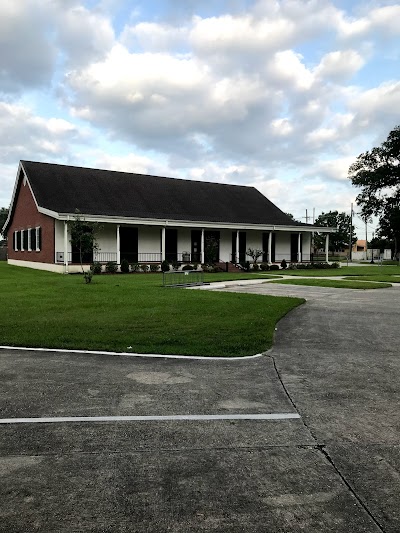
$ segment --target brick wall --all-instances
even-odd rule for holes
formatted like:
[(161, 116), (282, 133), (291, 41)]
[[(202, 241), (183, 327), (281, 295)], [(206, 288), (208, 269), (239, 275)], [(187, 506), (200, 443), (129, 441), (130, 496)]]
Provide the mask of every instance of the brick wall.
[[(28, 184), (25, 180), (21, 179), (19, 186), (19, 190), (17, 192), (12, 221), (8, 231), (8, 258), (29, 261), (48, 263), (54, 263), (55, 249), (54, 237), (55, 227), (54, 219), (38, 212)], [(32, 242), (33, 251), (14, 251), (13, 247), (14, 239), (14, 231), (24, 230), (37, 227), (41, 226), (41, 250), (36, 253), (34, 242)], [(34, 231), (31, 236), (34, 237)]]

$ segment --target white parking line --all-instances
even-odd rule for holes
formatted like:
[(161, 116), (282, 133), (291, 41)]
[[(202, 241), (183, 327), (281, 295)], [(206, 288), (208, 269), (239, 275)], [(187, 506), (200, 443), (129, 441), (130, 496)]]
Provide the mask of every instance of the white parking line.
[(297, 413), (270, 413), (268, 414), (241, 414), (201, 415), (177, 415), (155, 416), (103, 416), (51, 417), (15, 418), (10, 418), (0, 419), (0, 424), (19, 424), (24, 423), (28, 424), (35, 423), (59, 423), (82, 422), (90, 422), (147, 421), (184, 421), (197, 420), (202, 421), (225, 420), (275, 420), (298, 419), (302, 417)]

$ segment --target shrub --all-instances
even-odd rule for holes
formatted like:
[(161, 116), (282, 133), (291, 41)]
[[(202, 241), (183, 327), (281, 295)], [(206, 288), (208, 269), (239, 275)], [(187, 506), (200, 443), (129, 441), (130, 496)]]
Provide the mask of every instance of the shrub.
[(197, 264), (199, 263), (194, 263), (193, 266), (193, 270), (197, 270), (199, 265)]
[(183, 271), (189, 270), (193, 270), (194, 269), (193, 265), (189, 264), (185, 265), (182, 268)]
[(86, 285), (87, 284), (91, 283), (93, 275), (93, 271), (91, 270), (87, 270), (89, 271), (85, 271), (83, 274)]
[(144, 271), (144, 273), (148, 272), (149, 268), (149, 265), (145, 264), (141, 264), (140, 267), (143, 273)]
[(260, 268), (262, 271), (266, 271), (270, 270), (270, 267), (268, 263), (262, 263), (260, 264)]
[(120, 268), (121, 272), (125, 273), (129, 273), (129, 263), (127, 259), (123, 259), (121, 263)]
[(202, 266), (202, 270), (205, 272), (212, 272), (213, 270), (213, 269), (212, 265), (204, 264), (202, 265), (200, 266)]
[(135, 262), (130, 265), (130, 267), (132, 272), (139, 272), (140, 268), (140, 267), (139, 263)]
[(248, 261), (244, 261), (240, 262), (241, 267), (246, 271), (248, 272), (250, 269), (250, 262)]
[(271, 266), (270, 264), (270, 268), (271, 272), (273, 270), (279, 270), (279, 265), (273, 264)]
[(340, 268), (340, 263), (338, 262), (334, 262), (331, 264), (331, 268), (336, 269), (336, 268)]
[(295, 270), (297, 269), (297, 265), (293, 263), (290, 263), (288, 267), (289, 270)]
[(178, 270), (179, 268), (179, 263), (175, 260), (173, 261), (172, 262), (172, 266), (173, 270)]
[(164, 272), (168, 272), (170, 269), (170, 264), (167, 260), (163, 260), (161, 264), (161, 271)]
[(100, 262), (93, 262), (91, 266), (90, 267), (91, 272), (94, 274), (101, 274), (102, 270), (102, 266)]
[(258, 271), (259, 269), (259, 264), (255, 263), (253, 265), (253, 271)]
[(151, 265), (150, 263), (150, 272), (154, 273), (158, 271), (159, 265), (157, 264), (152, 263)]
[(113, 261), (110, 261), (106, 263), (105, 268), (106, 272), (111, 273), (116, 273), (118, 269), (118, 267), (117, 263)]
[(281, 262), (281, 267), (282, 269), (286, 269), (287, 267), (287, 263), (285, 259), (284, 258)]

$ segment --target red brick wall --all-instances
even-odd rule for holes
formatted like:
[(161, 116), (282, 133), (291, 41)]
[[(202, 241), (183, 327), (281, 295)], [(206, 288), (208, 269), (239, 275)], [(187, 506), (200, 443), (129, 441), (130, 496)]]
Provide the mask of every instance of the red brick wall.
[[(39, 262), (48, 263), (54, 263), (55, 251), (55, 223), (54, 219), (46, 215), (39, 213), (27, 182), (24, 185), (23, 180), (21, 180), (15, 203), (13, 217), (8, 232), (8, 255), (9, 259), (14, 259)], [(37, 227), (41, 226), (41, 251), (35, 252), (35, 231), (32, 232), (32, 251), (14, 251), (14, 231), (23, 230)]]

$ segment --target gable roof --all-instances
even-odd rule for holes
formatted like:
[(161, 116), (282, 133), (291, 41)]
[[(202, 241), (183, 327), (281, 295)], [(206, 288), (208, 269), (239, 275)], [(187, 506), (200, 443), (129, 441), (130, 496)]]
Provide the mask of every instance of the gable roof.
[(221, 223), (239, 223), (293, 226), (311, 226), (293, 220), (253, 187), (205, 182), (71, 166), (28, 161), (21, 161), (21, 165), (28, 179), (38, 207), (60, 214), (72, 214), (78, 209), (84, 215), (159, 219), (163, 220), (192, 221), (203, 221)]

